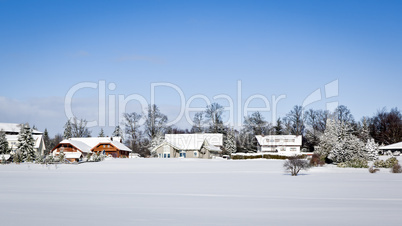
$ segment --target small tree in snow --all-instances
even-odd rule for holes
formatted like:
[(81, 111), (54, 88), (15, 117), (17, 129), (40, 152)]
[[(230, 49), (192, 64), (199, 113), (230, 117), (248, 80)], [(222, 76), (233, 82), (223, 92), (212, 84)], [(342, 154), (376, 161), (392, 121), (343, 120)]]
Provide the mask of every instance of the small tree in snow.
[(369, 139), (366, 144), (365, 146), (365, 150), (366, 150), (368, 156), (368, 160), (373, 161), (378, 159), (379, 144), (375, 143), (374, 139)]
[(225, 153), (223, 154), (229, 154), (229, 155), (236, 152), (237, 149), (235, 137), (235, 133), (234, 130), (229, 128), (224, 136), (224, 144)]
[(36, 158), (36, 153), (34, 149), (34, 139), (32, 135), (32, 131), (29, 127), (28, 125), (21, 125), (21, 130), (18, 139), (17, 150), (19, 150), (22, 156), (23, 161), (31, 162), (35, 160)]
[(8, 154), (10, 151), (8, 144), (8, 141), (7, 141), (5, 132), (2, 129), (0, 132), (0, 154)]
[(308, 170), (310, 166), (307, 160), (300, 159), (299, 157), (295, 156), (296, 157), (291, 157), (287, 160), (286, 161), (283, 166), (284, 166), (285, 170), (290, 172), (292, 176), (297, 176), (301, 169), (302, 170)]

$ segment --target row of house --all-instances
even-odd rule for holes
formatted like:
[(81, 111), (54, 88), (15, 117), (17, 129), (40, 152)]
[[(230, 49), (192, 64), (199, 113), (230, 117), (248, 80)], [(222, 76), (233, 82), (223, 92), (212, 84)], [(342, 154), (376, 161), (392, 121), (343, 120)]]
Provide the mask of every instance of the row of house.
[[(163, 142), (152, 149), (151, 152), (155, 153), (157, 158), (193, 158), (210, 159), (222, 156), (223, 146), (223, 134), (215, 133), (197, 133), (193, 134), (165, 134), (165, 138)], [(56, 156), (63, 152), (66, 158), (70, 161), (79, 161), (91, 154), (96, 154), (101, 153), (105, 155), (117, 158), (122, 157), (129, 157), (132, 152), (132, 150), (122, 143), (121, 137), (91, 137), (89, 138), (72, 138), (63, 140), (50, 151), (52, 155)], [(256, 135), (257, 144), (257, 152), (289, 156), (301, 154), (302, 136), (288, 135)], [(15, 152), (18, 142), (18, 138), (22, 124), (10, 123), (0, 123), (0, 130), (4, 131), (8, 142), (12, 152)], [(32, 130), (32, 134), (35, 142), (34, 149), (37, 153), (43, 155), (46, 148), (43, 138), (43, 132)], [(378, 148), (383, 151), (402, 151), (402, 142)]]
[[(222, 156), (223, 146), (223, 134), (215, 133), (196, 133), (194, 134), (165, 134), (165, 138), (163, 142), (155, 147), (151, 151), (159, 158), (193, 158), (210, 159)], [(72, 138), (63, 140), (49, 152), (54, 156), (58, 156), (62, 151), (68, 161), (79, 161), (91, 154), (96, 154), (101, 153), (115, 158), (124, 157), (129, 157), (132, 150), (122, 143), (121, 137), (90, 137), (88, 138)], [(259, 135), (255, 137), (258, 142), (257, 152), (261, 152), (282, 155), (295, 155), (300, 154), (300, 150), (302, 143), (302, 137), (291, 135), (271, 135), (267, 136)], [(12, 150), (15, 151), (18, 141), (18, 135), (21, 129), (20, 124), (4, 123), (0, 123), (0, 129), (6, 133), (6, 137)], [(34, 129), (32, 133), (35, 140), (35, 151), (39, 154), (44, 154), (45, 147), (43, 139), (43, 133)]]

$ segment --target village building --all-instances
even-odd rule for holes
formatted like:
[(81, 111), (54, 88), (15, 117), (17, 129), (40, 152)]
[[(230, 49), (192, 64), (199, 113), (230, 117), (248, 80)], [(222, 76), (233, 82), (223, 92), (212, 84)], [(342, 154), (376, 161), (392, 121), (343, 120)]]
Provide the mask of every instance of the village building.
[(380, 152), (384, 153), (383, 154), (390, 151), (393, 155), (398, 156), (402, 153), (402, 142), (397, 142), (399, 143), (396, 143), (380, 147), (379, 148)]
[(258, 143), (257, 146), (257, 152), (265, 153), (270, 154), (274, 154), (287, 156), (296, 155), (300, 154), (300, 152), (302, 144), (302, 136), (290, 135), (257, 135), (256, 138)]
[(120, 137), (90, 137), (88, 138), (74, 138), (66, 139), (62, 141), (51, 150), (52, 156), (58, 156), (61, 152), (65, 155), (65, 159), (71, 162), (76, 162), (81, 160), (89, 155), (96, 154), (104, 154), (104, 155), (116, 158), (123, 158), (128, 157), (132, 150), (123, 144)]
[[(6, 134), (6, 138), (9, 144), (9, 146), (11, 150), (11, 152), (15, 152), (17, 148), (19, 141), (18, 143), (18, 138), (21, 130), (21, 126), (25, 124), (9, 123), (0, 123), (0, 131), (2, 131)], [(43, 132), (41, 132), (37, 130), (32, 130), (32, 136), (34, 140), (34, 148), (35, 152), (39, 155), (44, 155), (44, 153), (46, 149), (45, 144), (43, 138)]]
[(165, 134), (165, 138), (163, 142), (151, 150), (153, 154), (154, 152), (158, 158), (196, 158), (209, 159), (219, 157), (222, 155), (223, 138), (223, 134), (211, 133), (198, 133), (194, 134)]

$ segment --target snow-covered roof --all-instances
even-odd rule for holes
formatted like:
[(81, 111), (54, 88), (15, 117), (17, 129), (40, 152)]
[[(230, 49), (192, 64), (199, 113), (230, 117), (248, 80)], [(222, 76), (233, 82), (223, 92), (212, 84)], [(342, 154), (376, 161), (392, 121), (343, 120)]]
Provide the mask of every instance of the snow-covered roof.
[[(36, 149), (40, 147), (40, 144), (42, 140), (43, 136), (44, 135), (32, 135), (35, 142), (34, 148), (36, 148)], [(17, 142), (18, 142), (18, 136), (20, 135), (6, 135), (6, 139), (10, 142), (14, 141)]]
[(200, 133), (198, 134), (165, 134), (165, 141), (176, 147), (180, 150), (200, 150), (205, 140), (207, 140), (209, 145), (212, 146), (222, 146), (223, 144), (223, 136), (222, 134), (214, 133)]
[(207, 140), (205, 140), (203, 147), (211, 152), (222, 152), (222, 151), (219, 147), (212, 145), (209, 144)]
[(389, 145), (378, 148), (381, 150), (389, 150), (398, 149), (402, 149), (402, 142), (398, 142), (400, 143), (396, 143)]
[(290, 135), (270, 135), (264, 136), (260, 135), (256, 135), (256, 138), (259, 144), (262, 146), (268, 145), (269, 146), (275, 146), (282, 145), (287, 146), (285, 145), (294, 146), (301, 146), (302, 144), (302, 136)]
[(91, 147), (85, 143), (77, 140), (66, 139), (62, 141), (61, 140), (60, 144), (70, 144), (77, 148), (81, 151), (85, 153), (91, 153)]
[[(6, 132), (19, 133), (21, 129), (20, 125), (22, 124), (14, 123), (0, 123), (0, 130), (4, 130), (2, 131)], [(32, 133), (37, 134), (41, 134), (44, 133), (37, 130), (33, 130)]]
[(120, 143), (121, 138), (119, 137), (112, 137), (114, 138), (108, 137), (91, 137), (87, 138), (71, 138), (68, 140), (73, 141), (78, 141), (83, 143), (90, 147), (90, 150), (97, 146), (99, 144), (111, 144), (120, 150), (127, 151), (131, 152), (132, 150), (122, 143)]

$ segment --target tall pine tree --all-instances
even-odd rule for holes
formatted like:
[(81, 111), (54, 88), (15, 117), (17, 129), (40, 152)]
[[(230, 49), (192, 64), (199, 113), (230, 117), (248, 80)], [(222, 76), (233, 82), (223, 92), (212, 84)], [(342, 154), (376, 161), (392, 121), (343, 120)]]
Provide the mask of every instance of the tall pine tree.
[(8, 144), (8, 141), (7, 141), (5, 132), (2, 129), (0, 132), (0, 154), (8, 154), (10, 151)]
[(34, 145), (35, 143), (34, 139), (32, 135), (32, 131), (28, 124), (24, 125), (22, 123), (20, 133), (18, 137), (17, 152), (18, 150), (21, 154), (24, 161), (30, 162), (34, 161), (36, 157), (36, 153), (34, 149)]
[(72, 121), (68, 120), (65, 125), (64, 128), (65, 128), (63, 136), (63, 139), (70, 139), (72, 136), (72, 127), (71, 122)]

